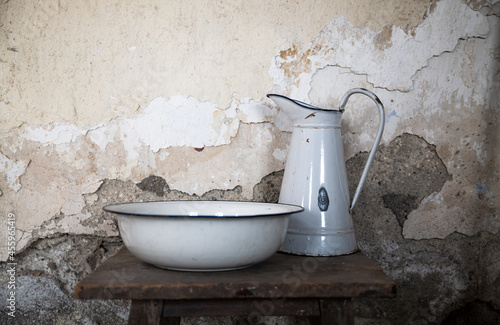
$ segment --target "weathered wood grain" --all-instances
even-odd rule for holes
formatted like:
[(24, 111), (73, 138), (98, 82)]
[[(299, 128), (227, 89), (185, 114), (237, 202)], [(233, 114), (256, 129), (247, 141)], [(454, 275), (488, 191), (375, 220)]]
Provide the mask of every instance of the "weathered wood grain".
[(198, 299), (265, 298), (271, 299), (292, 298), (389, 297), (394, 297), (396, 293), (394, 281), (385, 275), (380, 267), (360, 252), (351, 255), (331, 257), (312, 257), (291, 255), (278, 253), (260, 264), (240, 270), (221, 272), (184, 272), (161, 269), (139, 260), (124, 248), (105, 262), (75, 287), (74, 296), (78, 299), (130, 299), (134, 300), (149, 299)]

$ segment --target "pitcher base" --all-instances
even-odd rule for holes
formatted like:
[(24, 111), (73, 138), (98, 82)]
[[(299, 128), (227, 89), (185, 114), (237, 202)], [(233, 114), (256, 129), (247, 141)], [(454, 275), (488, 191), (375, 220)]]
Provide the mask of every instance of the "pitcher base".
[(344, 234), (324, 236), (301, 234), (292, 234), (288, 233), (280, 249), (281, 253), (282, 252), (298, 255), (317, 256), (335, 256), (351, 254), (359, 250), (358, 249), (354, 233), (353, 232)]

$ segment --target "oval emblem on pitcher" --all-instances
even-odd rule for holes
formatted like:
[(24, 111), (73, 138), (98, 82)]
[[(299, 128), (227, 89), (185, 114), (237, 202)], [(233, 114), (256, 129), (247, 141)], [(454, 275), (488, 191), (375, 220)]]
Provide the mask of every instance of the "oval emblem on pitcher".
[(318, 206), (321, 212), (322, 211), (327, 211), (329, 206), (329, 199), (328, 194), (325, 188), (323, 187), (321, 187), (319, 191), (318, 198)]

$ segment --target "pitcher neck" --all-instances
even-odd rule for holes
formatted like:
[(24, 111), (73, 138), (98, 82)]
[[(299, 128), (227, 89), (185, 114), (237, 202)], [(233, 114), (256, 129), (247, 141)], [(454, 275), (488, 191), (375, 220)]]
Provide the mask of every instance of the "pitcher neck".
[(292, 99), (281, 95), (273, 94), (268, 94), (267, 96), (274, 101), (283, 113), (292, 121), (294, 126), (309, 127), (340, 127), (342, 111), (331, 109), (325, 109), (316, 107), (297, 100)]
[(294, 127), (317, 128), (340, 128), (341, 122), (342, 113), (338, 111), (314, 110), (305, 110), (299, 114), (295, 114), (291, 116), (287, 114), (291, 119)]

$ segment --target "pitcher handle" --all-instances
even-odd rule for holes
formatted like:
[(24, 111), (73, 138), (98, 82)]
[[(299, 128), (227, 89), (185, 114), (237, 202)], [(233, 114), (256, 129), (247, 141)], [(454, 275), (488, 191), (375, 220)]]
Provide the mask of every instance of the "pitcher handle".
[(362, 174), (349, 209), (351, 211), (356, 203), (374, 158), (376, 151), (381, 139), (384, 128), (385, 122), (385, 116), (383, 104), (375, 94), (368, 90), (363, 88), (355, 88), (348, 91), (343, 97), (340, 103), (339, 109), (342, 113), (346, 105), (350, 96), (356, 93), (364, 94), (372, 99), (377, 105), (379, 112), (379, 128), (375, 140)]

